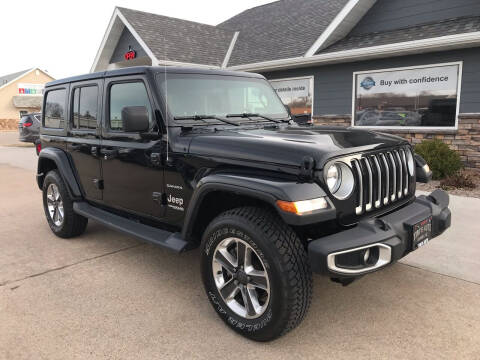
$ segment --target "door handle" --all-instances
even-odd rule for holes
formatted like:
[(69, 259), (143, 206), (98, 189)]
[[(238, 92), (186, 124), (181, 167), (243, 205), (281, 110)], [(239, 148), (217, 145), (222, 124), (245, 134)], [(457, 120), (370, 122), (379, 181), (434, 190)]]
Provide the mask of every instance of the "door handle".
[(107, 160), (111, 159), (117, 156), (118, 154), (118, 150), (116, 149), (109, 149), (103, 148), (99, 151), (104, 155), (104, 159)]

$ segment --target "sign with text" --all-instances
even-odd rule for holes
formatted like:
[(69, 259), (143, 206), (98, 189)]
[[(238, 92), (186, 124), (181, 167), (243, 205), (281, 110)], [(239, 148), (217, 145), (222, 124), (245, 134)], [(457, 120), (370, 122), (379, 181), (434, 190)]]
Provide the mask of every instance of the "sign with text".
[(44, 89), (44, 84), (37, 84), (19, 83), (18, 86), (18, 94), (21, 95), (43, 95)]
[(457, 92), (460, 68), (460, 63), (443, 65), (403, 69), (397, 69), (381, 71), (365, 72), (355, 74), (355, 112), (354, 117), (356, 126), (411, 126), (454, 127), (456, 119)]
[(270, 80), (271, 84), (281, 99), (284, 104), (289, 106), (293, 114), (312, 114), (313, 92), (313, 79), (309, 76), (304, 78), (285, 79), (277, 80)]

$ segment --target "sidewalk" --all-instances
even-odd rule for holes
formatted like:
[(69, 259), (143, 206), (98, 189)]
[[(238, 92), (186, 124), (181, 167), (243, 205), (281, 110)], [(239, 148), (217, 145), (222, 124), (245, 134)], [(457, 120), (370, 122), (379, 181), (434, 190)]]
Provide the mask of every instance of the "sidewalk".
[(14, 145), (23, 146), (27, 145), (29, 146), (32, 144), (23, 143), (18, 140), (19, 136), (18, 130), (9, 130), (7, 131), (3, 130), (5, 131), (0, 131), (0, 146), (9, 146)]

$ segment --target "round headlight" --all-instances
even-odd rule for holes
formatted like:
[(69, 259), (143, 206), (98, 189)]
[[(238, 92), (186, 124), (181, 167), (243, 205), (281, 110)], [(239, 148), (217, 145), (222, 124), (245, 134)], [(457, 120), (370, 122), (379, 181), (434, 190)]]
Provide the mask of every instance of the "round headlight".
[(415, 163), (413, 157), (411, 150), (408, 149), (406, 152), (407, 162), (408, 169), (410, 176), (413, 176), (414, 174)]
[(341, 200), (345, 199), (349, 197), (353, 191), (354, 187), (354, 178), (353, 174), (351, 170), (345, 163), (341, 162), (336, 162), (328, 167), (325, 176), (325, 180), (329, 190), (336, 198)]
[(327, 171), (326, 180), (327, 185), (329, 189), (332, 194), (336, 192), (338, 189), (341, 183), (341, 174), (339, 166), (336, 164), (332, 164), (328, 169)]

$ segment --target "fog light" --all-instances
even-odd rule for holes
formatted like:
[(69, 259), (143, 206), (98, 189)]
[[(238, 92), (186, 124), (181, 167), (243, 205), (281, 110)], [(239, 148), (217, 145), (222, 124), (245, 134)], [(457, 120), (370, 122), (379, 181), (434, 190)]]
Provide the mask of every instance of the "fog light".
[(328, 269), (336, 273), (343, 274), (360, 274), (371, 271), (386, 265), (391, 262), (392, 256), (392, 251), (389, 245), (378, 243), (328, 254), (327, 259), (327, 263)]
[(369, 248), (364, 251), (363, 258), (364, 264), (367, 264), (370, 256), (370, 248)]

